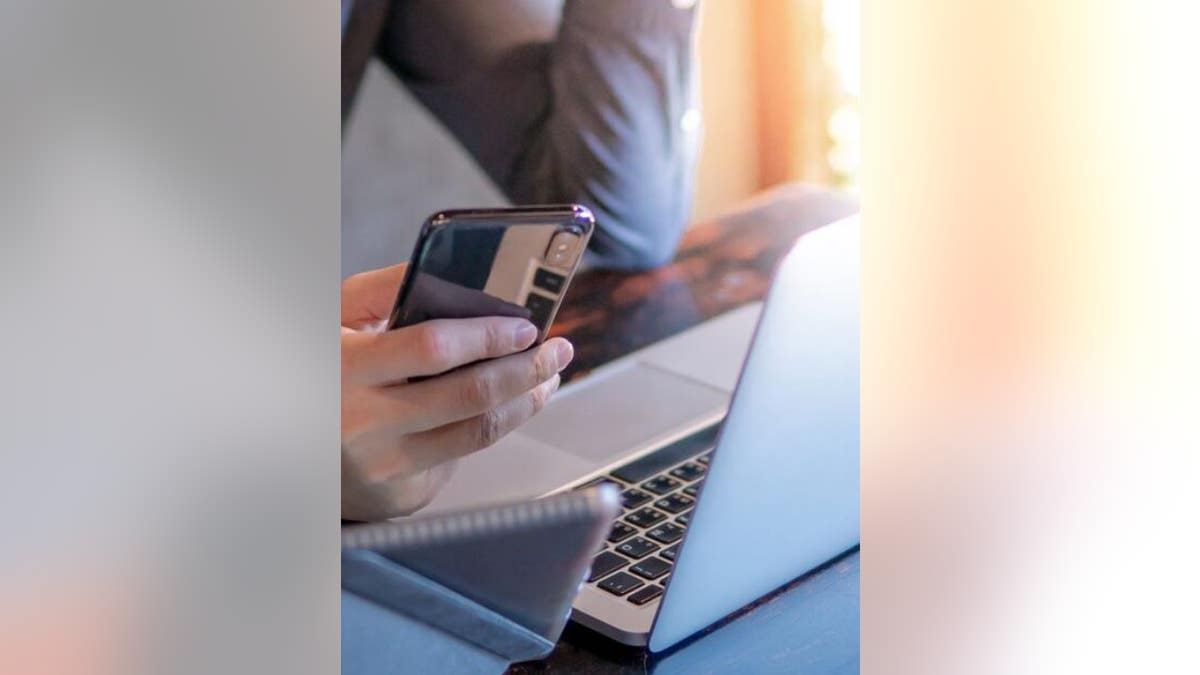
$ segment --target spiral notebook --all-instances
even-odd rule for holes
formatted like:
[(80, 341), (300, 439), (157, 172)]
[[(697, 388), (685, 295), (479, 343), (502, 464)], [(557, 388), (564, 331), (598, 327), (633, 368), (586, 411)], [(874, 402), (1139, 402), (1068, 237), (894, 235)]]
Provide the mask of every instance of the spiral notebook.
[(593, 553), (599, 548), (619, 510), (618, 494), (609, 485), (537, 500), (449, 514), (413, 518), (345, 528), (342, 533), (342, 673), (407, 672), (502, 672), (509, 663), (548, 655), (569, 617), (572, 602), (589, 569)]

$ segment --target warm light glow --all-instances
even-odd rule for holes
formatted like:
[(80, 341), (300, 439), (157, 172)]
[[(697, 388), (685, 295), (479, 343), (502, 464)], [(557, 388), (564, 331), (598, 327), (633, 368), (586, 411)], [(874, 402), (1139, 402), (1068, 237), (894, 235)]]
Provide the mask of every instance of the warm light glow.
[(834, 183), (840, 187), (857, 190), (860, 161), (860, 134), (859, 101), (861, 89), (861, 17), (859, 0), (825, 0), (822, 9), (822, 20), (825, 36), (824, 59), (836, 84), (832, 97), (833, 105), (827, 124), (830, 143), (827, 159)]
[(1186, 2), (1019, 1), (970, 3), (929, 0), (920, 2), (871, 1), (864, 7), (862, 331), (862, 671), (894, 673), (1010, 673), (1195, 672), (1194, 609), (1197, 600), (1196, 487), (1200, 483), (1197, 433), (1199, 220), (1195, 212), (1196, 157), (1200, 156), (1200, 102), (1187, 74), (1198, 61), (1195, 10)]

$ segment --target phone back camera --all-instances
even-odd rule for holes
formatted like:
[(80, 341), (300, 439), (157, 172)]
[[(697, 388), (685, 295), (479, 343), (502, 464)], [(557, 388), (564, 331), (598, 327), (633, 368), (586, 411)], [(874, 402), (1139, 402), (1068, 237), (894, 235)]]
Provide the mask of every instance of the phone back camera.
[(548, 265), (561, 268), (571, 268), (579, 253), (578, 248), (581, 239), (579, 235), (569, 232), (558, 232), (552, 238), (545, 255), (545, 260)]

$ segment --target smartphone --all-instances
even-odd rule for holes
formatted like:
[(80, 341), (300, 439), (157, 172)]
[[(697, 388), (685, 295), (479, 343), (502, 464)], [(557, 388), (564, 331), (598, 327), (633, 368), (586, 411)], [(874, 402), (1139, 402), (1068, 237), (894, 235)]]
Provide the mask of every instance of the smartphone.
[(432, 319), (490, 316), (509, 316), (529, 319), (539, 330), (537, 343), (544, 341), (569, 284), (580, 263), (594, 227), (594, 217), (588, 209), (577, 204), (480, 210), (454, 210), (435, 213), (424, 222), (387, 327), (393, 329)]

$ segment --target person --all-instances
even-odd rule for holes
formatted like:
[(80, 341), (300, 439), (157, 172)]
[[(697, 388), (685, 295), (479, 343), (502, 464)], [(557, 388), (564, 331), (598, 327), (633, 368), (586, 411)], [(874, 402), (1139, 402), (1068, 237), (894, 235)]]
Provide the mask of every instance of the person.
[[(689, 214), (700, 125), (693, 51), (695, 0), (510, 0), (491, 2), (464, 0), (343, 0), (343, 122), (351, 108), (368, 53), (377, 55), (428, 110), (434, 114), (512, 202), (524, 204), (573, 202), (590, 207), (598, 222), (584, 264), (611, 268), (644, 269), (670, 261)], [(401, 265), (355, 274), (342, 284), (342, 482), (344, 519), (369, 520), (411, 513), (429, 502), (452, 473), (455, 459), (487, 446), (535, 414), (559, 385), (558, 374), (574, 353), (568, 341), (557, 337), (529, 351), (535, 332), (527, 321), (500, 317), (431, 321), (394, 331), (382, 331), (405, 268)]]

